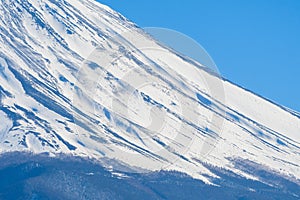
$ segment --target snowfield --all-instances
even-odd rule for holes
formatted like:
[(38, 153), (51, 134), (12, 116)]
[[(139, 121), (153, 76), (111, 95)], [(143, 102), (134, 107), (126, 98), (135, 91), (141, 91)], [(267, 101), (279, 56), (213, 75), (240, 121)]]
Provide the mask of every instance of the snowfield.
[(104, 166), (124, 171), (145, 172), (162, 170), (174, 170), (185, 173), (212, 185), (211, 178), (219, 176), (206, 166), (216, 166), (232, 172), (248, 179), (260, 180), (259, 176), (236, 166), (236, 160), (244, 160), (253, 162), (299, 183), (300, 175), (300, 116), (295, 112), (275, 104), (210, 72), (205, 66), (181, 55), (162, 45), (120, 14), (101, 4), (91, 0), (1, 0), (0, 5), (0, 152), (29, 151), (37, 154), (47, 152), (52, 156), (61, 153), (98, 159)]

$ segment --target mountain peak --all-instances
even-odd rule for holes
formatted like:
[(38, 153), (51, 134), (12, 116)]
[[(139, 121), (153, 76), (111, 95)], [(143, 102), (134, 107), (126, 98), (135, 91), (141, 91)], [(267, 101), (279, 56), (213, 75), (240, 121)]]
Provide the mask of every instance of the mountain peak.
[[(1, 152), (18, 151), (30, 151), (36, 153), (49, 152), (54, 155), (60, 153), (96, 158), (103, 164), (120, 170), (149, 171), (164, 169), (181, 171), (209, 183), (209, 177), (215, 177), (214, 173), (207, 168), (206, 164), (221, 167), (248, 178), (255, 179), (251, 174), (235, 167), (233, 160), (238, 159), (250, 160), (283, 174), (300, 178), (299, 164), (300, 160), (300, 119), (291, 112), (204, 70), (198, 65), (157, 42), (131, 22), (118, 13), (105, 6), (90, 0), (68, 0), (54, 1), (21, 0), (11, 1), (0, 1), (0, 118), (2, 124), (0, 128), (0, 148)], [(227, 98), (221, 99), (213, 94), (210, 83), (220, 83)]]

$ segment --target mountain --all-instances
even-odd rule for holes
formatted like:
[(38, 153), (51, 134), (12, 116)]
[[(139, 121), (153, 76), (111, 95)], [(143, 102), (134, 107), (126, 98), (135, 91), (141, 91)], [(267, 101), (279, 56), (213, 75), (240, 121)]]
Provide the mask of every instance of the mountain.
[(94, 159), (108, 169), (117, 170), (126, 173), (136, 172), (143, 173), (164, 170), (184, 173), (207, 184), (217, 184), (212, 180), (222, 178), (209, 166), (214, 166), (250, 180), (260, 181), (266, 184), (277, 186), (266, 177), (254, 172), (254, 167), (249, 170), (249, 166), (257, 166), (299, 184), (300, 172), (300, 114), (278, 105), (230, 82), (199, 63), (163, 45), (126, 18), (106, 6), (91, 0), (1, 0), (0, 7), (0, 149), (3, 154), (9, 152), (32, 152), (36, 154), (48, 154), (52, 157), (64, 154)]

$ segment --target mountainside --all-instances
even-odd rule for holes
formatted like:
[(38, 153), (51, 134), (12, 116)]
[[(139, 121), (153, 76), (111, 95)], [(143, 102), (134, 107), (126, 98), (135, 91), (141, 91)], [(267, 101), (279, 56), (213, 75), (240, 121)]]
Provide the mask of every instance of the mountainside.
[(208, 166), (215, 166), (254, 180), (263, 180), (258, 175), (237, 165), (239, 161), (255, 163), (272, 172), (277, 173), (298, 183), (300, 178), (300, 117), (298, 113), (277, 105), (229, 82), (219, 77), (204, 66), (162, 45), (118, 13), (103, 5), (91, 0), (1, 0), (0, 7), (0, 152), (29, 151), (36, 153), (48, 153), (52, 156), (61, 153), (94, 158), (106, 167), (125, 171), (144, 172), (164, 169), (182, 172), (208, 183), (212, 183), (211, 179), (219, 176)]

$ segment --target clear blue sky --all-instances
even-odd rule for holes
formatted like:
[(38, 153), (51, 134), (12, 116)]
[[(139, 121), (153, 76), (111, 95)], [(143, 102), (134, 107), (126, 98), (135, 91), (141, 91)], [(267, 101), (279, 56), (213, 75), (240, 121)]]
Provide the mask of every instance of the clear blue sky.
[(216, 63), (222, 75), (232, 81), (282, 105), (286, 106), (300, 112), (300, 0), (220, 0), (186, 0), (182, 1), (170, 0), (98, 0), (109, 6), (140, 26), (141, 27), (162, 27), (176, 30), (185, 34), (193, 38), (206, 49)]

